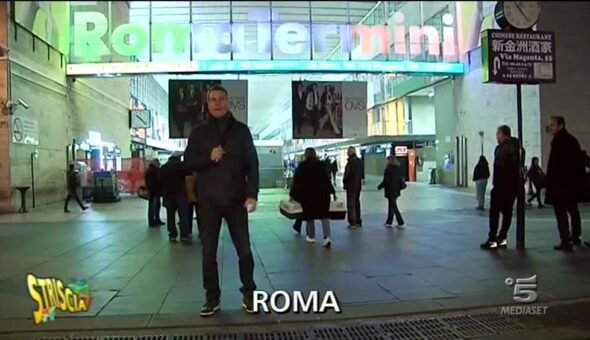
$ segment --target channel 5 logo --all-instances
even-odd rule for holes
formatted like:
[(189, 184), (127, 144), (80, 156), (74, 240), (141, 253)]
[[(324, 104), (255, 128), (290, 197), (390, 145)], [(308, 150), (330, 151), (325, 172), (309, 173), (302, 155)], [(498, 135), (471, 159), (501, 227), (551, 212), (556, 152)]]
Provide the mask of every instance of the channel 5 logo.
[(522, 303), (532, 303), (538, 301), (537, 284), (537, 276), (536, 274), (528, 278), (517, 278), (515, 281), (513, 278), (509, 277), (505, 279), (505, 284), (510, 287), (514, 287), (513, 293), (513, 297), (514, 301)]

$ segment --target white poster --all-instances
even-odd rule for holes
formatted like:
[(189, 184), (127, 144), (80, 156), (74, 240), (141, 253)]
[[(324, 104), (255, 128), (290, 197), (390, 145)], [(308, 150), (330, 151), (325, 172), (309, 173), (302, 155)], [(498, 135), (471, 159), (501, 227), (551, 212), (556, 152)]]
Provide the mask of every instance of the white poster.
[(367, 136), (367, 90), (366, 83), (350, 82), (329, 82), (296, 81), (292, 83), (292, 107), (293, 139), (325, 139), (354, 138)]
[(367, 137), (367, 131), (368, 127), (367, 118), (367, 82), (343, 82), (343, 103), (344, 107), (343, 116), (343, 138), (356, 138)]
[(245, 80), (169, 80), (169, 134), (170, 138), (188, 138), (193, 128), (205, 122), (208, 116), (207, 98), (207, 94), (210, 88), (215, 85), (221, 85), (228, 91), (230, 102), (230, 110), (236, 119), (246, 124), (248, 123), (248, 82)]

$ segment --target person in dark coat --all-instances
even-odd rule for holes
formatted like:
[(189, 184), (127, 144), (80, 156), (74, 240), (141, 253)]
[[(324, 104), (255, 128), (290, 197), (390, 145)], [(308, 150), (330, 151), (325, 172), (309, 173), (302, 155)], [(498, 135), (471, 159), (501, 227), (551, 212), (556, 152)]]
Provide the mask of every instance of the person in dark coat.
[[(574, 245), (581, 246), (581, 219), (577, 203), (588, 201), (588, 193), (584, 185), (586, 175), (582, 150), (577, 139), (566, 131), (565, 121), (563, 117), (557, 116), (550, 119), (548, 130), (553, 136), (547, 170), (547, 187), (545, 203), (553, 205), (561, 241), (554, 249), (566, 251), (571, 251)], [(568, 213), (571, 220), (571, 234), (569, 229)]]
[(162, 166), (161, 172), (163, 187), (164, 204), (167, 214), (167, 226), (169, 234), (169, 239), (172, 243), (177, 241), (178, 233), (176, 226), (176, 213), (178, 213), (180, 222), (180, 235), (181, 241), (190, 241), (189, 235), (189, 205), (186, 187), (186, 176), (191, 175), (185, 169), (181, 160), (182, 152), (174, 152), (169, 159), (167, 163)]
[[(491, 199), (489, 217), (489, 231), (488, 240), (479, 246), (483, 249), (489, 250), (507, 246), (507, 234), (511, 224), (514, 203), (517, 195), (520, 172), (519, 156), (520, 148), (519, 140), (511, 136), (511, 131), (508, 126), (503, 125), (498, 128), (496, 135), (498, 143), (494, 153), (494, 162), (493, 187), (491, 193)], [(498, 233), (500, 214), (502, 214), (502, 227)]]
[(160, 169), (160, 164), (158, 159), (153, 159), (150, 163), (144, 175), (146, 187), (150, 194), (148, 204), (148, 223), (149, 227), (156, 227), (164, 224), (160, 217), (162, 187)]
[(478, 202), (477, 210), (484, 210), (486, 189), (488, 181), (490, 174), (489, 165), (487, 160), (485, 156), (481, 155), (477, 164), (474, 169), (473, 180), (476, 184), (476, 195)]
[(330, 164), (330, 170), (332, 178), (334, 185), (336, 185), (336, 179), (338, 171), (338, 167), (336, 159), (333, 159)]
[(362, 160), (356, 155), (356, 149), (353, 147), (349, 147), (347, 152), (349, 156), (343, 179), (343, 187), (347, 194), (347, 212), (349, 225), (348, 229), (354, 229), (362, 227), (360, 197), (362, 189), (362, 184), (364, 177), (364, 168)]
[(539, 157), (533, 157), (531, 161), (531, 165), (528, 170), (527, 175), (529, 177), (529, 181), (534, 187), (534, 191), (528, 199), (527, 202), (529, 205), (535, 198), (537, 199), (539, 208), (544, 208), (544, 205), (542, 204), (541, 197), (542, 189), (546, 187), (546, 176), (543, 171), (539, 164)]
[(325, 165), (317, 158), (315, 150), (312, 147), (305, 150), (305, 161), (300, 164), (296, 171), (293, 186), (290, 192), (291, 198), (301, 204), (303, 212), (303, 218), (306, 222), (307, 235), (306, 240), (310, 243), (315, 243), (315, 229), (314, 220), (321, 219), (324, 238), (323, 247), (330, 247), (331, 243), (330, 224), (330, 196), (333, 195), (336, 200), (335, 190), (326, 171)]
[(67, 194), (65, 199), (64, 212), (67, 213), (71, 213), (68, 209), (69, 202), (72, 198), (75, 199), (78, 204), (83, 211), (87, 210), (89, 207), (84, 206), (81, 201), (78, 194), (78, 189), (80, 185), (79, 174), (76, 170), (74, 164), (70, 164), (68, 169), (66, 181), (67, 187)]
[(403, 180), (401, 172), (401, 165), (395, 156), (387, 156), (387, 166), (384, 172), (383, 181), (378, 186), (378, 190), (384, 189), (384, 194), (388, 201), (388, 212), (387, 219), (384, 225), (387, 228), (392, 228), (392, 225), (394, 214), (396, 219), (398, 228), (402, 228), (405, 223), (397, 205), (397, 200), (401, 194)]
[(238, 256), (239, 269), (242, 286), (240, 290), (243, 295), (242, 306), (247, 313), (254, 313), (254, 292), (257, 288), (254, 279), (254, 258), (251, 250), (248, 215), (256, 210), (259, 190), (259, 160), (250, 130), (246, 124), (235, 119), (229, 109), (230, 103), (228, 91), (220, 85), (215, 85), (209, 89), (207, 105), (209, 112), (209, 117), (206, 123), (194, 129), (190, 137), (185, 153), (185, 164), (188, 170), (196, 172), (197, 192), (202, 250), (203, 285), (206, 291), (206, 301), (199, 314), (204, 317), (214, 315), (220, 308), (220, 300), (221, 294), (217, 261), (217, 253), (222, 220), (226, 221), (233, 244)]

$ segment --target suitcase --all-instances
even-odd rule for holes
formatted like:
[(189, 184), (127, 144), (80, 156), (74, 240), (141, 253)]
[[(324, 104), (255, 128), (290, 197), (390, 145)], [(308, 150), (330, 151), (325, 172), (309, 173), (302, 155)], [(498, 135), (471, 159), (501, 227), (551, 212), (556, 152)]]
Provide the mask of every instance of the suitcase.
[[(279, 209), (281, 214), (291, 220), (303, 218), (302, 217), (303, 214), (301, 205), (295, 201), (283, 200), (280, 202)], [(329, 216), (331, 220), (344, 220), (346, 217), (346, 212), (347, 212), (345, 203), (339, 200), (330, 202), (330, 207)]]

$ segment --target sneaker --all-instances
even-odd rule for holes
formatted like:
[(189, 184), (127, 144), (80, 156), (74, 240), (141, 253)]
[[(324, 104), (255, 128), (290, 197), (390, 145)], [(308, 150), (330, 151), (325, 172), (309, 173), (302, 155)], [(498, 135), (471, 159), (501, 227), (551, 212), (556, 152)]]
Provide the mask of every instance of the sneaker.
[(214, 314), (218, 311), (220, 310), (220, 301), (218, 300), (216, 301), (209, 301), (205, 303), (202, 307), (200, 312), (200, 316), (205, 317), (210, 316)]
[(175, 237), (169, 237), (169, 241), (173, 243), (176, 243), (177, 242), (177, 238)]
[(497, 242), (489, 240), (484, 243), (480, 245), (481, 250), (482, 249), (489, 250), (495, 249), (498, 247)]
[(394, 225), (390, 224), (385, 223), (384, 226), (386, 228), (393, 228), (393, 226)]
[(554, 246), (554, 250), (560, 251), (569, 252), (573, 251), (573, 247), (571, 243), (561, 243), (558, 245)]
[(395, 226), (396, 228), (402, 230), (400, 229), (405, 229), (404, 226), (406, 224), (401, 223), (403, 224), (398, 224)]
[(250, 314), (254, 314), (259, 313), (253, 309), (253, 298), (250, 296), (244, 296), (243, 300), (242, 307), (246, 312)]
[(356, 225), (350, 225), (346, 227), (351, 230), (352, 230), (360, 228), (360, 226)]
[(497, 243), (498, 247), (507, 247), (507, 239), (502, 239)]
[(308, 236), (306, 236), (306, 241), (309, 243), (315, 243), (315, 238), (311, 238)]
[(332, 241), (330, 237), (326, 237), (325, 239), (324, 237), (323, 245), (324, 247), (329, 248), (331, 245)]
[(572, 240), (572, 244), (575, 246), (581, 246), (582, 244), (582, 242), (580, 238), (575, 238)]
[(189, 242), (193, 240), (189, 237), (181, 237), (180, 240), (182, 242)]

